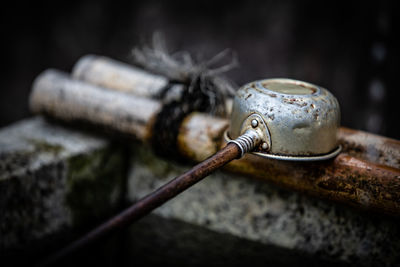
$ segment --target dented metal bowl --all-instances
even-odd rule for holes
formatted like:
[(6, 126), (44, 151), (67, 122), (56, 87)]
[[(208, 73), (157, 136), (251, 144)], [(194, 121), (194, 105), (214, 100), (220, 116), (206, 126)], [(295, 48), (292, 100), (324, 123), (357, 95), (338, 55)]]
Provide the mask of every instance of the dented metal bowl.
[(234, 99), (230, 127), (226, 138), (234, 140), (250, 128), (255, 129), (262, 134), (262, 142), (256, 149), (254, 153), (260, 156), (285, 160), (322, 160), (334, 157), (340, 152), (340, 147), (337, 142), (337, 133), (340, 122), (340, 108), (337, 100), (330, 92), (323, 88), (306, 82), (289, 79), (267, 79), (249, 83), (239, 89)]

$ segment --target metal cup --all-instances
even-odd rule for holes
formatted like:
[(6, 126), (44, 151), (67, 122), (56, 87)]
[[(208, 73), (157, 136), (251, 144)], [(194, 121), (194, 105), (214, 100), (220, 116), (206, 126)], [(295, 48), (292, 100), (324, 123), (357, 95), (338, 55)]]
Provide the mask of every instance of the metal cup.
[(337, 99), (326, 89), (306, 82), (289, 79), (266, 79), (249, 83), (240, 88), (235, 96), (232, 111), (230, 127), (226, 135), (227, 139), (235, 139), (241, 135), (249, 129), (254, 129), (261, 133), (262, 141), (253, 153), (265, 157), (286, 160), (295, 160), (300, 161), (329, 159), (337, 155), (340, 151), (337, 140), (337, 132), (340, 125), (340, 109)]

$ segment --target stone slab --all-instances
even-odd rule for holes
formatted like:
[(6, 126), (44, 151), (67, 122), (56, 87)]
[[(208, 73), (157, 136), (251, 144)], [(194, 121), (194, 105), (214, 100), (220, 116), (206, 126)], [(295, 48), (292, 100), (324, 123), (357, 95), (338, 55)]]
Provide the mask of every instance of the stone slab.
[[(392, 265), (400, 263), (400, 229), (395, 219), (383, 217), (378, 215), (359, 212), (353, 209), (278, 188), (263, 181), (221, 172), (217, 172), (194, 186), (154, 211), (155, 216), (165, 219), (172, 219), (199, 226), (218, 233), (231, 235), (246, 240), (314, 256), (318, 258), (337, 261), (344, 263), (370, 265)], [(132, 166), (128, 190), (129, 200), (133, 202), (191, 167), (177, 165), (154, 156), (150, 149), (145, 146), (139, 146), (134, 148), (136, 155)]]
[(98, 221), (111, 213), (121, 200), (125, 178), (123, 154), (121, 148), (102, 138), (48, 122), (43, 117), (33, 117), (16, 123), (0, 130), (0, 251), (25, 250), (34, 249), (33, 244), (37, 245), (39, 240), (44, 240), (67, 229), (84, 227)]

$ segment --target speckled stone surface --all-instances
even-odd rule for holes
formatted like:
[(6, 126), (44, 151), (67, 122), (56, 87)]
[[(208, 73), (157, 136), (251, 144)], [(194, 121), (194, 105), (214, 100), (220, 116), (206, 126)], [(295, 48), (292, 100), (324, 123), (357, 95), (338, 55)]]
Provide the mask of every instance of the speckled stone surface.
[(64, 229), (81, 225), (106, 213), (116, 204), (121, 196), (121, 188), (124, 178), (121, 172), (122, 157), (120, 151), (112, 147), (109, 141), (60, 126), (49, 123), (41, 117), (36, 117), (31, 119), (24, 120), (0, 130), (0, 255), (2, 250), (25, 248), (33, 248), (30, 244), (46, 237), (60, 232)]
[[(243, 263), (252, 262), (292, 266), (298, 263), (310, 266), (331, 263), (379, 266), (395, 266), (400, 264), (400, 229), (398, 220), (374, 214), (361, 213), (353, 209), (278, 188), (265, 182), (220, 171), (204, 180), (158, 209), (149, 217), (130, 227), (128, 233), (123, 235), (122, 253), (129, 265), (139, 259), (147, 259), (147, 263), (217, 263)], [(0, 258), (5, 255), (4, 250), (32, 247), (32, 242), (45, 239), (68, 228), (78, 226), (94, 220), (102, 220), (107, 212), (113, 209), (124, 191), (126, 174), (125, 155), (120, 148), (101, 138), (49, 123), (39, 116), (15, 124), (0, 130)], [(149, 146), (134, 144), (131, 150), (133, 158), (128, 183), (128, 200), (133, 202), (189, 168), (154, 156)]]
[(344, 265), (341, 262), (318, 259), (313, 255), (259, 242), (211, 230), (209, 228), (175, 219), (168, 219), (161, 216), (151, 214), (142, 219), (130, 227), (127, 236), (129, 236), (122, 258), (123, 262), (127, 263), (126, 266), (157, 266), (161, 265), (174, 266), (278, 266), (323, 266), (325, 267), (332, 266), (336, 267)]
[[(392, 218), (386, 218), (379, 215), (362, 213), (350, 208), (281, 189), (262, 181), (221, 172), (217, 172), (191, 188), (166, 204), (154, 211), (154, 215), (167, 219), (172, 219), (181, 221), (206, 228), (217, 233), (228, 234), (244, 239), (320, 257), (352, 264), (391, 266), (400, 264), (400, 229), (398, 221)], [(135, 155), (129, 180), (128, 196), (130, 201), (134, 201), (188, 169), (191, 166), (181, 166), (158, 158), (151, 153), (149, 148), (141, 145), (134, 148)]]

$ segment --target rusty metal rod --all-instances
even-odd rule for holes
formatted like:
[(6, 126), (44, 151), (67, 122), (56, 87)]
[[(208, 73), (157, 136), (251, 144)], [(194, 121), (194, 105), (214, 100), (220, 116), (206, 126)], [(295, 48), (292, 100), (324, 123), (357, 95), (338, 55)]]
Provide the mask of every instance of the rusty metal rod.
[(130, 207), (101, 225), (49, 258), (40, 265), (47, 266), (55, 264), (65, 257), (110, 234), (117, 230), (129, 225), (138, 220), (149, 213), (153, 210), (198, 182), (219, 168), (231, 161), (240, 157), (241, 151), (239, 147), (233, 143), (229, 143), (214, 155), (193, 167), (192, 169), (175, 178), (155, 191), (142, 198)]

